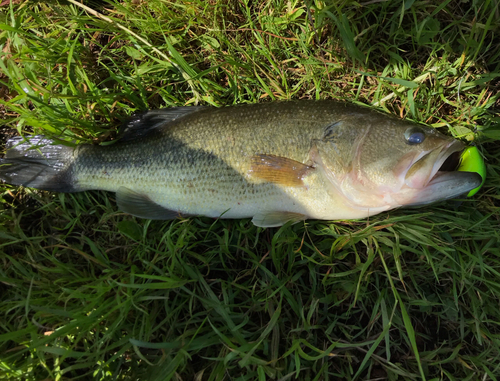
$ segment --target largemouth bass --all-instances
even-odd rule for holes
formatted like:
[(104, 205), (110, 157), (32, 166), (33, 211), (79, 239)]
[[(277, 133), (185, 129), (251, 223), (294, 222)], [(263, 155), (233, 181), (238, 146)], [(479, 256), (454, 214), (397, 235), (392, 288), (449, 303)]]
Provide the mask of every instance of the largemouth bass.
[(8, 140), (6, 157), (1, 161), (0, 178), (11, 184), (58, 192), (76, 192), (88, 190), (102, 190), (115, 192), (119, 209), (135, 216), (151, 219), (171, 219), (181, 216), (201, 215), (218, 218), (251, 218), (255, 225), (265, 227), (279, 226), (289, 221), (294, 222), (310, 218), (326, 220), (363, 218), (406, 205), (422, 205), (464, 194), (481, 184), (481, 178), (477, 173), (456, 171), (459, 154), (465, 148), (463, 144), (430, 128), (382, 114), (364, 107), (327, 100), (279, 102), (218, 108), (204, 107), (182, 107), (151, 111), (133, 118), (124, 126), (122, 139), (108, 146), (82, 145), (73, 148), (56, 144), (40, 135), (27, 140), (21, 137)]

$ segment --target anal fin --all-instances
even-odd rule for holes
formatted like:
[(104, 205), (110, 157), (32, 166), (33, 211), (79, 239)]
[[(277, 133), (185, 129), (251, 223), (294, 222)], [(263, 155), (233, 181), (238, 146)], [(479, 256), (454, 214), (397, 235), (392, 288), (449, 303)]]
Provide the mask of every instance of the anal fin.
[(253, 224), (259, 227), (278, 227), (283, 225), (288, 222), (296, 223), (307, 219), (307, 216), (302, 214), (293, 212), (277, 211), (272, 211), (268, 212), (264, 212), (256, 214), (253, 218), (252, 221)]
[(181, 216), (179, 212), (168, 209), (152, 201), (147, 195), (137, 192), (125, 187), (120, 187), (116, 193), (117, 204), (120, 210), (124, 212), (135, 216), (141, 218), (156, 220), (169, 220), (177, 218)]

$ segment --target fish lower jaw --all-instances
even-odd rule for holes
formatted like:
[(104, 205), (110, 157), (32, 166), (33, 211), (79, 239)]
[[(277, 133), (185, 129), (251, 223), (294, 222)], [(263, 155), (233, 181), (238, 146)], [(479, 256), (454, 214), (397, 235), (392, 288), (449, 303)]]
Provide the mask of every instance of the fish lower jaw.
[(432, 178), (425, 187), (419, 189), (413, 188), (403, 187), (400, 193), (393, 198), (403, 206), (421, 206), (457, 197), (464, 195), (481, 184), (482, 178), (477, 173), (469, 172), (460, 172), (456, 171), (448, 172), (438, 171)]

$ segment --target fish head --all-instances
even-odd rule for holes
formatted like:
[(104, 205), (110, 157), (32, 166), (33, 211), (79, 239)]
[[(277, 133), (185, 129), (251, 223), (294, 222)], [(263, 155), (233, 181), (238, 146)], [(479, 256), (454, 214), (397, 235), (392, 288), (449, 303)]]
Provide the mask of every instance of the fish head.
[(360, 129), (356, 139), (351, 139), (349, 160), (342, 175), (337, 177), (337, 187), (352, 207), (359, 209), (370, 209), (374, 211), (386, 210), (401, 206), (413, 206), (426, 204), (463, 195), (481, 184), (481, 176), (476, 173), (457, 171), (461, 153), (465, 148), (464, 143), (444, 135), (429, 127), (384, 116), (375, 115), (366, 128)]

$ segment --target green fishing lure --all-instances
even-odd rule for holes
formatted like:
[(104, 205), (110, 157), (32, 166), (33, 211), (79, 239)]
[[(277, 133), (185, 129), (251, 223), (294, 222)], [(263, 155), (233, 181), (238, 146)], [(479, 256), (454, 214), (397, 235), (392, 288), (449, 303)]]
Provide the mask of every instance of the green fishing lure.
[(480, 154), (476, 146), (471, 146), (464, 150), (461, 155), (460, 162), (459, 166), (457, 170), (467, 172), (476, 172), (481, 176), (482, 180), (481, 184), (477, 187), (473, 189), (469, 192), (467, 196), (471, 197), (476, 194), (483, 185), (485, 181), (486, 177), (486, 168), (483, 157)]

